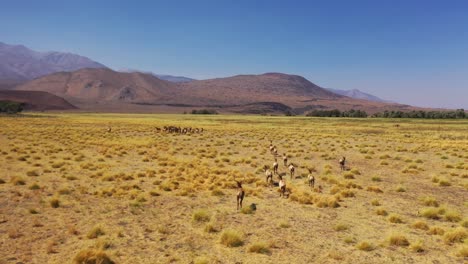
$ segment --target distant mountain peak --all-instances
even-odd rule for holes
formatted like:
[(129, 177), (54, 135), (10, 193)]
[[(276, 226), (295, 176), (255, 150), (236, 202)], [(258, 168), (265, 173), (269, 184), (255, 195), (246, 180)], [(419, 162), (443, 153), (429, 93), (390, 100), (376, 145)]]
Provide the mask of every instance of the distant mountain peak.
[(388, 103), (393, 103), (390, 101), (388, 101), (380, 98), (374, 95), (369, 94), (359, 90), (360, 89), (342, 90), (338, 89), (326, 88), (328, 90), (334, 93), (352, 98), (357, 99), (367, 100), (370, 101)]
[(28, 80), (53, 73), (63, 71), (69, 72), (84, 68), (107, 68), (106, 66), (83, 56), (67, 52), (58, 52), (54, 51), (44, 52), (40, 52), (32, 50), (22, 45), (11, 45), (0, 42), (0, 79), (5, 80)]

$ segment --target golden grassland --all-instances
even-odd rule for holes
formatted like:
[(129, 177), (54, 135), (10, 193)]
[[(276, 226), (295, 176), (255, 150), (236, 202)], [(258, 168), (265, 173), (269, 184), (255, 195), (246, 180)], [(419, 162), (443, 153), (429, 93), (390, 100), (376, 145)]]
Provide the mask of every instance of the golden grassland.
[[(468, 260), (468, 121), (361, 119), (332, 119), (293, 117), (96, 114), (28, 114), (21, 117), (0, 116), (0, 263), (322, 263), (462, 263)], [(263, 169), (264, 165), (272, 166), (274, 159), (269, 150), (270, 139), (279, 150), (279, 173), (285, 175), (290, 198), (280, 198), (277, 188), (267, 186)], [(157, 132), (155, 128), (166, 125), (201, 127), (206, 130), (202, 133), (186, 135)], [(242, 181), (246, 194), (243, 211), (236, 211), (236, 180)], [(296, 165), (296, 178), (291, 179), (281, 157), (283, 153)], [(341, 156), (346, 156), (349, 170), (341, 172), (337, 162)], [(307, 185), (308, 168), (316, 177), (315, 190)], [(258, 206), (256, 211), (247, 209), (252, 202)]]

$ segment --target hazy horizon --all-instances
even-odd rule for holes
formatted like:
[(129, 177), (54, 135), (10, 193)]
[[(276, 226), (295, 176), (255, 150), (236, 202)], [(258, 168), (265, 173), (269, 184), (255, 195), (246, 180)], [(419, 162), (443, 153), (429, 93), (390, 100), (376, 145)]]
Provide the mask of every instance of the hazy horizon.
[(450, 108), (468, 108), (468, 76), (465, 72), (468, 68), (468, 37), (465, 26), (468, 22), (468, 18), (465, 14), (468, 4), (462, 1), (451, 1), (447, 3), (432, 1), (421, 1), (384, 3), (371, 1), (314, 3), (298, 1), (283, 3), (274, 1), (238, 2), (232, 3), (216, 1), (185, 2), (176, 0), (170, 3), (152, 2), (135, 4), (109, 1), (71, 3), (58, 1), (43, 1), (26, 3), (4, 3), (0, 12), (0, 23), (8, 26), (0, 27), (1, 42), (22, 45), (37, 51), (60, 51), (74, 53), (88, 57), (113, 69), (130, 69), (202, 79), (231, 76), (241, 74), (259, 74), (267, 72), (280, 72), (299, 75), (322, 87), (347, 90), (358, 89), (385, 99), (415, 106)]

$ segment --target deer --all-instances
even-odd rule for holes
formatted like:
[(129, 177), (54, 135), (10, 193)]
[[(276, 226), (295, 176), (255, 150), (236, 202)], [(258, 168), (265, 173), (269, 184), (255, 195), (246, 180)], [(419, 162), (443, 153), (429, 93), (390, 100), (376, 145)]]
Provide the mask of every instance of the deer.
[(237, 198), (237, 210), (242, 209), (242, 204), (245, 194), (245, 192), (243, 188), (242, 187), (242, 182), (236, 181), (238, 187)]

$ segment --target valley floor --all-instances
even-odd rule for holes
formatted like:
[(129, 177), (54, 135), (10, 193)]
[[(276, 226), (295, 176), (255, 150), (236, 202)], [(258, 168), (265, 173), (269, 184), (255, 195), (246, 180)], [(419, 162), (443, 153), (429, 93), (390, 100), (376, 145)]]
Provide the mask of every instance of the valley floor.
[[(467, 263), (468, 257), (468, 120), (416, 120), (241, 116), (148, 115), (138, 114), (31, 113), (18, 117), (0, 116), (0, 263), (80, 263), (87, 257), (119, 263)], [(275, 158), (269, 151), (270, 140), (278, 149), (279, 174), (285, 176), (290, 198), (279, 198), (278, 187), (266, 186), (264, 165), (271, 167)], [(180, 134), (157, 131), (164, 126), (203, 128), (203, 133)], [(236, 181), (242, 181), (246, 194), (243, 211), (236, 211)], [(284, 152), (296, 167), (296, 177), (292, 180), (282, 158)], [(346, 155), (348, 170), (341, 172), (337, 161)], [(316, 178), (315, 189), (307, 185), (308, 169)], [(254, 202), (258, 209), (252, 212), (247, 209)]]

